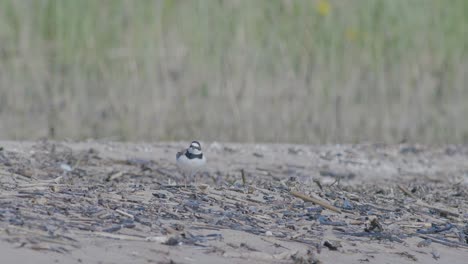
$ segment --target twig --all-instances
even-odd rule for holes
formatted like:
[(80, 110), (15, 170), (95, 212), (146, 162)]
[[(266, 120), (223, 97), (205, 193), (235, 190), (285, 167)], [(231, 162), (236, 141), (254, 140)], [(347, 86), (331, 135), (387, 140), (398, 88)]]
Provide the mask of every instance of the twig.
[(116, 171), (118, 172), (113, 172), (109, 173), (108, 177), (106, 179), (107, 182), (115, 180), (123, 176), (124, 176), (125, 173), (122, 171)]
[(441, 244), (446, 246), (453, 247), (459, 247), (463, 248), (468, 249), (468, 246), (464, 245), (463, 244), (459, 242), (446, 240), (444, 239), (440, 239), (435, 237), (422, 234), (417, 234), (420, 238), (433, 240), (432, 241), (432, 242)]
[(407, 195), (414, 199), (418, 200), (418, 197), (417, 197), (412, 193), (405, 187), (400, 184), (397, 185), (399, 189)]
[(432, 225), (432, 223), (428, 222), (410, 222), (408, 223), (402, 224), (398, 224), (400, 228), (419, 228), (417, 229), (424, 228), (430, 228)]
[(317, 184), (317, 185), (320, 189), (321, 190), (323, 191), (323, 188), (319, 180), (318, 179), (314, 179), (313, 182)]
[(134, 216), (133, 215), (123, 211), (119, 209), (116, 209), (115, 211), (120, 214), (127, 217), (134, 219)]
[(338, 234), (341, 235), (351, 236), (360, 237), (366, 237), (378, 239), (385, 239), (390, 241), (393, 242), (395, 241), (399, 243), (403, 243), (404, 241), (396, 236), (391, 234), (392, 233), (380, 232), (342, 232)]
[(148, 241), (147, 238), (137, 236), (133, 236), (120, 234), (115, 234), (103, 232), (89, 232), (73, 231), (78, 234), (94, 236), (101, 237), (116, 239), (122, 240), (133, 241)]
[(312, 202), (321, 206), (332, 211), (339, 213), (341, 213), (341, 210), (338, 208), (334, 206), (329, 204), (326, 202), (316, 198), (314, 198), (298, 192), (296, 191), (291, 191), (290, 193), (294, 196), (299, 198), (305, 201)]
[(416, 204), (433, 210), (439, 211), (439, 212), (444, 214), (449, 215), (456, 217), (459, 217), (459, 214), (451, 211), (433, 206), (426, 203), (417, 197), (413, 194), (407, 189), (403, 186), (399, 184), (398, 183), (398, 188), (402, 191), (409, 196), (414, 199), (416, 199)]
[(266, 242), (270, 243), (276, 247), (278, 248), (278, 247), (290, 250), (291, 249), (284, 246), (277, 242), (274, 242), (262, 237), (261, 240), (265, 241)]
[(439, 212), (444, 214), (449, 215), (456, 217), (459, 217), (459, 214), (445, 209), (440, 208), (433, 206), (430, 205), (426, 203), (419, 199), (416, 202), (416, 204), (433, 210), (439, 211)]
[(161, 189), (188, 189), (195, 190), (195, 186), (193, 185), (186, 185), (183, 184), (179, 185), (161, 185)]
[(243, 186), (246, 186), (246, 180), (245, 173), (244, 169), (241, 169), (241, 174), (242, 178)]
[(432, 228), (425, 229), (421, 229), (417, 230), (417, 233), (422, 234), (431, 234), (438, 233), (442, 232), (447, 231), (454, 227), (455, 226), (449, 223), (443, 227), (435, 226), (430, 227)]

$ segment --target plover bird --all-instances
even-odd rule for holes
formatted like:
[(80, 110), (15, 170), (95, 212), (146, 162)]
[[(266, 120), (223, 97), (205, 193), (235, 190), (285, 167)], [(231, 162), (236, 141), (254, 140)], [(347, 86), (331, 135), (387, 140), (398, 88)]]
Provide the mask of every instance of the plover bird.
[(206, 158), (201, 149), (201, 144), (197, 141), (193, 141), (190, 145), (185, 151), (179, 152), (176, 155), (176, 163), (178, 168), (180, 169), (184, 176), (185, 186), (187, 185), (187, 178), (188, 176), (190, 181), (192, 178), (206, 163)]

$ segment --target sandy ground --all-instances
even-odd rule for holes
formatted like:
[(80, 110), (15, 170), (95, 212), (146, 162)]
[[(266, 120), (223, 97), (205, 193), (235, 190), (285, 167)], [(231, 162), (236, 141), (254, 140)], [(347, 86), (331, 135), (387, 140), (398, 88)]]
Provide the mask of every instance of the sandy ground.
[[(313, 146), (297, 145), (263, 145), (216, 143), (202, 143), (209, 163), (190, 187), (179, 186), (182, 178), (175, 165), (175, 153), (189, 143), (130, 144), (94, 141), (77, 143), (39, 141), (35, 142), (0, 142), (0, 244), (1, 263), (310, 263), (466, 263), (468, 253), (468, 146), (431, 147), (412, 145), (378, 145), (374, 144)], [(292, 191), (320, 200), (341, 212), (335, 212), (295, 197)]]

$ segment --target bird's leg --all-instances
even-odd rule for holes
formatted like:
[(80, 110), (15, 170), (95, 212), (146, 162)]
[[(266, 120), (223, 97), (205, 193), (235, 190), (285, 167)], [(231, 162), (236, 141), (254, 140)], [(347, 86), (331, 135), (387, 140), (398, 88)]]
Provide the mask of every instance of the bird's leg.
[(195, 172), (193, 173), (194, 181), (194, 185), (196, 186), (200, 185), (198, 183), (198, 180), (196, 176), (198, 174)]
[[(193, 178), (195, 174), (194, 172), (191, 172), (190, 176), (190, 180), (193, 181)], [(195, 184), (196, 186), (196, 183)]]
[(184, 174), (184, 181), (185, 189), (187, 189), (187, 177), (185, 172)]

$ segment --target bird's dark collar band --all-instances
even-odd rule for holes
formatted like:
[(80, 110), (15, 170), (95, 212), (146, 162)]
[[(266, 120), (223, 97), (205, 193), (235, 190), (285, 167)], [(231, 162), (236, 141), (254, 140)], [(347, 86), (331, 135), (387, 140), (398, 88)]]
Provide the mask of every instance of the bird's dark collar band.
[(197, 159), (195, 158), (202, 159), (203, 157), (203, 153), (198, 154), (194, 154), (187, 151), (186, 150), (185, 156), (189, 159)]

